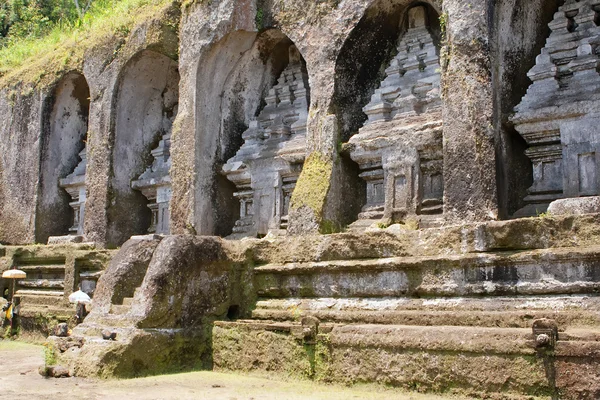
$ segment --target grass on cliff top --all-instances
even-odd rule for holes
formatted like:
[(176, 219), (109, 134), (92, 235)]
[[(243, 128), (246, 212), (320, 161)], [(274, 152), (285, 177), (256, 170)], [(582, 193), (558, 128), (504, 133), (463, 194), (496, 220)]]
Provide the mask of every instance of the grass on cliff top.
[(166, 6), (171, 4), (176, 0), (96, 0), (82, 21), (56, 26), (46, 35), (40, 38), (25, 38), (16, 40), (5, 47), (0, 48), (0, 87), (4, 87), (17, 81), (27, 83), (39, 83), (45, 75), (54, 71), (65, 71), (71, 69), (80, 69), (85, 50), (99, 44), (110, 41), (113, 36), (127, 37), (131, 28), (140, 22), (156, 14)]

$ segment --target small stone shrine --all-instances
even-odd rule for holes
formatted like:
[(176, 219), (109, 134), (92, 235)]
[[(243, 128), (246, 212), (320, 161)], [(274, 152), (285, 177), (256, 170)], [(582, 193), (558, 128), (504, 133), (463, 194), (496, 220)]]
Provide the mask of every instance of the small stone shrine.
[(306, 155), (306, 129), (309, 95), (308, 78), (299, 53), (295, 46), (291, 46), (289, 52), (289, 63), (265, 98), (266, 105), (242, 136), (244, 143), (238, 152), (223, 167), (223, 174), (236, 185), (237, 190), (234, 195), (240, 201), (240, 217), (233, 229), (232, 238), (249, 236), (266, 235), (269, 231), (276, 232), (287, 228), (288, 212), (291, 195), (301, 171)]
[(556, 200), (600, 195), (600, 174), (598, 170), (600, 151), (600, 141), (597, 132), (600, 121), (600, 76), (598, 72), (600, 37), (600, 4), (592, 0), (568, 0), (560, 8), (549, 25), (551, 33), (534, 66), (528, 73), (532, 83), (516, 110), (513, 121), (517, 130), (530, 146), (526, 153), (533, 165), (533, 184), (529, 189), (524, 201), (528, 204), (516, 213), (515, 217), (532, 216), (546, 211), (550, 203)]
[(171, 132), (169, 128), (167, 133), (163, 135), (157, 147), (151, 151), (153, 162), (137, 180), (132, 182), (132, 188), (141, 191), (144, 196), (148, 199), (148, 207), (151, 211), (151, 224), (147, 233), (165, 234), (169, 234), (170, 219), (169, 212), (169, 206), (172, 192), (169, 172), (171, 164), (170, 151), (170, 138)]
[(60, 179), (59, 186), (66, 190), (73, 200), (69, 204), (74, 211), (73, 226), (69, 229), (70, 233), (80, 236), (83, 235), (86, 194), (86, 183), (85, 185), (87, 160), (86, 147), (78, 154), (81, 160), (72, 173), (62, 179)]
[(438, 52), (428, 26), (426, 10), (423, 6), (415, 6), (408, 11), (408, 28), (398, 45), (398, 53), (386, 70), (386, 77), (363, 110), (368, 116), (367, 122), (349, 141), (351, 158), (360, 165), (360, 177), (367, 182), (367, 201), (357, 222), (353, 223), (354, 228), (367, 227), (373, 223), (384, 219), (390, 222), (400, 222), (411, 216), (432, 220), (443, 212), (442, 116), (439, 86), (440, 82), (440, 68)]

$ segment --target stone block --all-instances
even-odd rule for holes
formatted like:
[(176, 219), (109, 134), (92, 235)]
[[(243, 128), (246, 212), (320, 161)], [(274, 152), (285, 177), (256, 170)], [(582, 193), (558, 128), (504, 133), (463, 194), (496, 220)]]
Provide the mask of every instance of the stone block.
[(600, 196), (591, 196), (593, 197), (570, 198), (557, 200), (549, 204), (547, 212), (552, 215), (578, 215), (600, 213)]
[(71, 243), (83, 243), (84, 241), (84, 237), (80, 235), (68, 235), (64, 236), (52, 236), (48, 238), (48, 245), (70, 244)]

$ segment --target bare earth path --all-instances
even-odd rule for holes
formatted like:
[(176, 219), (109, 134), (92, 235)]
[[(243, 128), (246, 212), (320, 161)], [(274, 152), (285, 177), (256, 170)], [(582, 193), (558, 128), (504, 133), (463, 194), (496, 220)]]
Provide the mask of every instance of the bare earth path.
[(91, 399), (161, 399), (270, 400), (349, 400), (353, 399), (378, 400), (437, 400), (449, 398), (429, 395), (410, 394), (371, 387), (347, 388), (314, 384), (310, 382), (286, 382), (239, 375), (210, 372), (198, 372), (125, 380), (113, 380), (107, 381), (77, 378), (58, 379), (41, 377), (37, 372), (42, 361), (42, 347), (22, 343), (0, 340), (0, 398), (5, 399)]

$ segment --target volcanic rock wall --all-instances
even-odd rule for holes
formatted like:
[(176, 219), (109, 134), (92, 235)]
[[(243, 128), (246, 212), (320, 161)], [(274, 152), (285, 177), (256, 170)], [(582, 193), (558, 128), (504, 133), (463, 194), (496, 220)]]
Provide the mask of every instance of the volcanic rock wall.
[[(126, 40), (107, 40), (88, 49), (78, 71), (65, 71), (49, 83), (9, 82), (0, 93), (0, 222), (0, 241), (6, 243), (44, 243), (49, 235), (66, 235), (70, 217), (65, 193), (53, 186), (52, 180), (72, 168), (74, 150), (82, 145), (77, 135), (86, 137), (87, 162), (84, 237), (102, 246), (117, 247), (132, 235), (148, 233), (150, 213), (142, 194), (131, 189), (131, 183), (152, 163), (151, 151), (158, 146), (162, 128), (152, 122), (175, 116), (168, 99), (173, 91), (158, 80), (179, 72), (178, 108), (171, 135), (171, 233), (183, 233), (229, 235), (240, 216), (240, 200), (234, 197), (235, 187), (222, 173), (222, 165), (240, 149), (244, 133), (264, 108), (269, 91), (288, 64), (289, 47), (297, 47), (308, 76), (309, 105), (306, 136), (306, 158), (289, 204), (288, 233), (335, 232), (355, 221), (366, 202), (366, 185), (343, 145), (368, 119), (362, 111), (381, 82), (407, 27), (409, 10), (418, 5), (426, 5), (429, 32), (439, 53), (443, 156), (443, 222), (482, 221), (508, 217), (521, 207), (531, 180), (531, 164), (524, 154), (525, 142), (511, 126), (509, 116), (528, 86), (526, 72), (534, 63), (549, 33), (548, 25), (560, 2), (530, 2), (516, 6), (509, 0), (492, 2), (476, 1), (466, 4), (457, 0), (420, 2), (355, 0), (342, 2), (234, 1), (175, 3), (151, 19), (131, 29)], [(67, 132), (55, 133), (63, 83), (71, 76), (83, 76), (89, 88), (89, 104), (79, 105), (80, 123), (71, 151), (61, 144)], [(153, 68), (129, 81), (130, 69), (147, 62)], [(65, 148), (62, 159), (55, 155), (55, 148)]]

